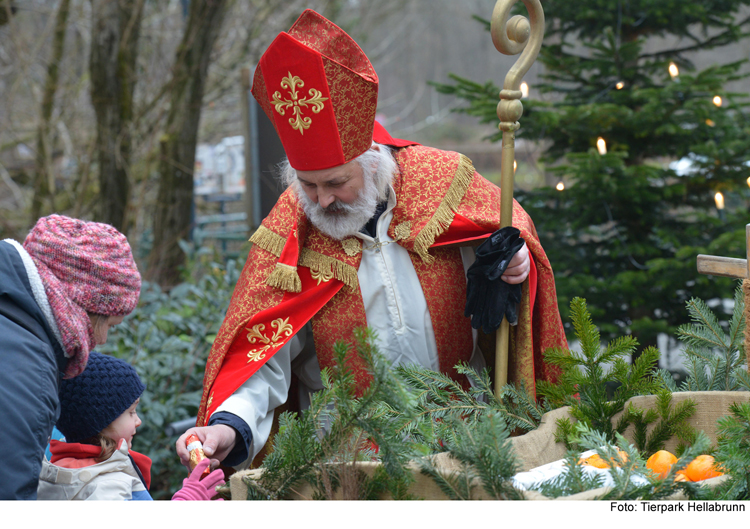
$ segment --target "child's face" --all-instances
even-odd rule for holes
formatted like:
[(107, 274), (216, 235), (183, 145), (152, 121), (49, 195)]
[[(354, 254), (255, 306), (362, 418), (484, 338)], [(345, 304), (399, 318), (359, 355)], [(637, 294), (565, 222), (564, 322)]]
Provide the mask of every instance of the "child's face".
[(143, 423), (138, 416), (136, 409), (141, 399), (137, 399), (133, 404), (114, 421), (101, 432), (102, 435), (113, 440), (119, 445), (120, 439), (125, 439), (130, 450), (132, 447), (132, 440), (137, 428)]
[(108, 331), (113, 327), (123, 322), (124, 316), (108, 316), (105, 321), (104, 319), (97, 321), (94, 327), (94, 337), (97, 345), (101, 345), (106, 343), (108, 336)]

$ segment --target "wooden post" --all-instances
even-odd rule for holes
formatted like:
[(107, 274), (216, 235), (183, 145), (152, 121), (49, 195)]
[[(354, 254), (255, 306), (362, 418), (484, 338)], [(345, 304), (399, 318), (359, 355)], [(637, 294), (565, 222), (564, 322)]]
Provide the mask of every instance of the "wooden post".
[(750, 224), (746, 224), (746, 259), (731, 258), (708, 255), (698, 255), (697, 260), (697, 269), (700, 274), (714, 275), (739, 279), (743, 279), (743, 288), (745, 308), (745, 346), (746, 360), (748, 364), (748, 371), (750, 372), (750, 330)]
[(252, 156), (252, 144), (253, 138), (250, 132), (251, 127), (250, 94), (251, 86), (250, 69), (246, 67), (241, 69), (240, 85), (242, 122), (243, 120), (244, 155), (245, 205), (245, 209), (247, 216), (247, 226), (251, 232), (257, 227), (254, 224), (255, 215), (254, 208), (254, 201), (255, 203), (253, 180), (254, 176), (252, 168), (253, 159)]

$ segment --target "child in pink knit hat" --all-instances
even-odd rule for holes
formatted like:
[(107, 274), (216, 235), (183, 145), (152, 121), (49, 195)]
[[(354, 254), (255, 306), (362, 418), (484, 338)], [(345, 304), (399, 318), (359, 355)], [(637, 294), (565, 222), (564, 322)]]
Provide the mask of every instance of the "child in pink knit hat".
[(70, 378), (80, 373), (85, 367), (88, 353), (94, 346), (106, 342), (108, 328), (117, 324), (136, 307), (140, 295), (141, 279), (128, 242), (125, 236), (111, 226), (102, 223), (88, 222), (57, 215), (40, 218), (25, 240), (23, 246), (29, 254), (39, 273), (61, 336), (68, 363), (64, 378)]
[(34, 499), (44, 450), (59, 412), (58, 385), (61, 378), (69, 379), (78, 375), (85, 369), (89, 354), (95, 346), (106, 341), (109, 328), (118, 323), (137, 306), (142, 281), (126, 237), (110, 225), (52, 215), (39, 219), (22, 244), (9, 239), (0, 242), (0, 349), (3, 353), (3, 368), (0, 372), (0, 424), (4, 424), (4, 432), (0, 439), (0, 453), (12, 455), (0, 481), (0, 499)]

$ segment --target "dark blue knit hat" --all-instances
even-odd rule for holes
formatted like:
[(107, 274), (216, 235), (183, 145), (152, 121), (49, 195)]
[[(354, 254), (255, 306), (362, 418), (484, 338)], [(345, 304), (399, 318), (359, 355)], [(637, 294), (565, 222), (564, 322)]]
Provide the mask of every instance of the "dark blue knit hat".
[(133, 367), (126, 362), (114, 357), (92, 352), (89, 357), (85, 370), (79, 375), (71, 379), (61, 381), (59, 391), (61, 411), (57, 426), (64, 436), (67, 442), (79, 442), (95, 436), (107, 427), (132, 405), (143, 393), (145, 387)]

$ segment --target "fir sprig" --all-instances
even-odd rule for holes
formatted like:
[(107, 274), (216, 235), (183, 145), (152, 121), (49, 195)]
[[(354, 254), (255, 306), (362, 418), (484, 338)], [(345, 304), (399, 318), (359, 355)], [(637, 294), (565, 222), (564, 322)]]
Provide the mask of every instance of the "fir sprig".
[(402, 366), (397, 367), (397, 372), (415, 395), (416, 403), (415, 415), (413, 419), (402, 418), (402, 429), (410, 434), (419, 435), (424, 442), (437, 442), (441, 437), (436, 431), (447, 417), (457, 415), (469, 425), (473, 425), (482, 416), (490, 412), (498, 413), (512, 431), (527, 432), (537, 428), (543, 415), (552, 408), (538, 402), (527, 392), (524, 384), (519, 388), (507, 383), (502, 389), (498, 399), (493, 392), (488, 370), (483, 370), (480, 374), (466, 364), (460, 364), (455, 367), (459, 374), (465, 375), (472, 384), (467, 389), (457, 381), (444, 374), (432, 371), (416, 365)]
[(712, 493), (713, 499), (728, 500), (750, 500), (750, 403), (734, 403), (729, 406), (730, 415), (718, 419), (717, 442), (718, 448), (714, 454), (715, 460), (725, 473), (729, 475), (729, 479), (717, 487)]
[(579, 457), (577, 452), (573, 451), (569, 451), (564, 460), (564, 468), (562, 472), (553, 478), (533, 485), (529, 490), (534, 490), (550, 498), (555, 498), (569, 496), (590, 490), (601, 488), (604, 482), (604, 477), (599, 474), (592, 474), (585, 471), (583, 465), (579, 464)]
[[(601, 432), (610, 442), (614, 442), (616, 433), (622, 433), (629, 424), (628, 416), (623, 414), (617, 424), (613, 423), (614, 416), (623, 411), (626, 400), (638, 395), (653, 394), (664, 388), (662, 380), (657, 374), (658, 350), (652, 347), (646, 348), (633, 364), (627, 363), (626, 358), (634, 353), (638, 344), (632, 336), (618, 337), (602, 349), (599, 331), (593, 323), (584, 298), (574, 298), (570, 303), (572, 321), (581, 346), (581, 353), (556, 348), (545, 351), (545, 359), (549, 363), (560, 367), (562, 372), (557, 383), (553, 384), (545, 381), (540, 381), (537, 386), (538, 394), (554, 407), (569, 405), (571, 416), (591, 429)], [(565, 442), (568, 448), (576, 447), (573, 437), (574, 429), (569, 420), (565, 419), (558, 422), (557, 440)], [(608, 387), (615, 387), (612, 396), (607, 391)], [(608, 363), (611, 367), (604, 369)]]
[[(374, 345), (375, 336), (372, 330), (356, 330), (356, 352), (364, 362), (373, 380), (360, 397), (356, 395), (356, 381), (348, 362), (352, 347), (340, 341), (334, 346), (335, 368), (322, 371), (323, 390), (312, 395), (310, 408), (299, 414), (287, 413), (280, 415), (280, 429), (273, 442), (273, 450), (264, 460), (260, 478), (245, 478), (249, 499), (279, 499), (287, 497), (295, 485), (306, 482), (312, 485), (317, 499), (332, 499), (339, 496), (351, 499), (369, 499), (387, 490), (395, 500), (408, 497), (408, 484), (414, 479), (405, 466), (412, 458), (421, 454), (414, 442), (399, 434), (391, 415), (384, 413), (384, 409), (397, 409), (408, 418), (414, 405), (410, 394)], [(359, 471), (356, 462), (365, 460), (376, 460), (382, 462), (382, 469), (369, 478)], [(377, 453), (372, 447), (372, 441), (377, 445)]]
[[(623, 415), (626, 422), (634, 425), (633, 440), (636, 447), (644, 454), (650, 455), (663, 448), (666, 442), (676, 435), (682, 442), (677, 449), (678, 454), (683, 452), (686, 445), (694, 442), (697, 434), (696, 430), (688, 424), (687, 420), (693, 415), (696, 409), (696, 404), (691, 398), (673, 407), (672, 402), (672, 392), (667, 389), (657, 391), (655, 407), (647, 410), (641, 409), (629, 403)], [(654, 425), (651, 429), (649, 434), (650, 425)]]
[(747, 371), (747, 362), (743, 339), (746, 322), (744, 316), (744, 297), (740, 283), (735, 290), (733, 313), (726, 332), (717, 317), (704, 301), (693, 297), (686, 304), (692, 323), (678, 327), (677, 336), (685, 343), (684, 356), (688, 377), (679, 388), (684, 391), (723, 391), (750, 390), (750, 376)]
[(494, 410), (478, 416), (477, 420), (471, 425), (459, 416), (451, 414), (445, 418), (445, 427), (442, 431), (447, 434), (442, 440), (444, 448), (462, 466), (460, 471), (449, 473), (442, 472), (434, 464), (431, 458), (419, 459), (420, 470), (433, 479), (450, 499), (476, 499), (477, 489), (481, 486), (489, 497), (495, 499), (522, 499), (521, 492), (512, 485), (512, 479), (519, 466), (519, 462), (508, 441), (509, 433), (501, 414)]

